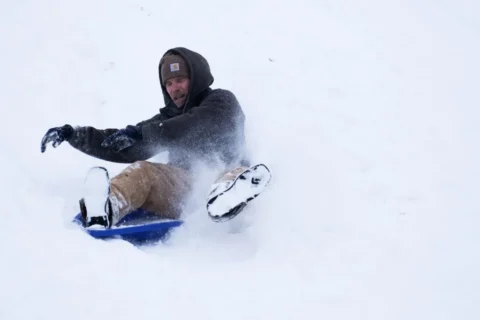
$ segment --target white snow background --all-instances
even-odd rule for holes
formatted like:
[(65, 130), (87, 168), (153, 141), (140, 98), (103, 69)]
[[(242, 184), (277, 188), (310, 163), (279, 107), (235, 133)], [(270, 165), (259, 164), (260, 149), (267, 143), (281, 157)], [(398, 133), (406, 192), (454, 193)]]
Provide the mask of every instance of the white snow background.
[[(0, 319), (423, 319), (480, 319), (480, 246), (479, 147), (480, 3), (472, 0), (256, 1), (181, 0), (177, 1), (57, 1), (3, 1), (0, 23), (1, 68), (0, 103), (2, 119), (0, 141), (1, 190), (0, 239)], [(164, 105), (157, 74), (157, 62), (167, 49), (182, 45), (206, 56), (216, 80), (213, 86), (235, 92), (247, 116), (247, 141), (255, 161), (268, 164), (274, 175), (268, 190), (249, 206), (240, 220), (245, 226), (211, 223), (202, 208), (187, 216), (185, 226), (174, 232), (167, 243), (139, 249), (126, 242), (94, 240), (69, 222), (78, 211), (78, 200), (86, 171), (93, 165), (106, 165), (114, 175), (126, 166), (93, 159), (64, 144), (41, 155), (39, 142), (48, 128), (65, 124), (117, 129), (151, 117)]]

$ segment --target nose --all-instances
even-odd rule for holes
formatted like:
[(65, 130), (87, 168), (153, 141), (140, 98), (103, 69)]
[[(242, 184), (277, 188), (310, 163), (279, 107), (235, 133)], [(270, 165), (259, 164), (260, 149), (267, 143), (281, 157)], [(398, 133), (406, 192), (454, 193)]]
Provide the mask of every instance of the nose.
[(177, 90), (181, 89), (181, 85), (179, 83), (175, 82), (173, 82), (172, 87), (173, 91), (179, 91)]

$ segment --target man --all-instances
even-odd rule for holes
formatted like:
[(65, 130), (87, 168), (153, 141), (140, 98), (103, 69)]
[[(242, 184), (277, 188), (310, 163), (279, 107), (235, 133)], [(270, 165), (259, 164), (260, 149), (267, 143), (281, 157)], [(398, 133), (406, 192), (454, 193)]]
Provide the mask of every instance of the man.
[[(99, 167), (91, 168), (86, 179), (86, 192), (79, 204), (87, 227), (111, 227), (132, 211), (141, 208), (154, 213), (163, 218), (179, 218), (183, 202), (191, 191), (194, 167), (198, 163), (216, 163), (230, 170), (213, 185), (207, 200), (207, 210), (215, 221), (227, 220), (238, 214), (248, 202), (257, 196), (270, 181), (270, 173), (267, 167), (260, 164), (249, 168), (245, 153), (244, 123), (245, 116), (234, 94), (226, 90), (209, 88), (214, 80), (207, 60), (199, 54), (186, 48), (179, 47), (168, 50), (160, 61), (158, 69), (165, 105), (154, 117), (123, 129), (109, 129), (101, 130), (90, 127), (73, 127), (69, 125), (49, 129), (41, 141), (41, 152), (50, 141), (55, 148), (66, 140), (72, 146), (86, 154), (108, 161), (123, 163), (133, 163), (117, 176), (110, 180), (106, 169)], [(145, 161), (163, 151), (169, 151), (169, 162), (164, 164)]]

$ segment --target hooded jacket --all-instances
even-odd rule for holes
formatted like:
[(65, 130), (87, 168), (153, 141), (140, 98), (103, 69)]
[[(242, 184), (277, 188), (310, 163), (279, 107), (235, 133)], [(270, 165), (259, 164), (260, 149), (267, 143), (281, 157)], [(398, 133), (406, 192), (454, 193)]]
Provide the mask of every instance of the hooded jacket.
[(118, 152), (100, 146), (104, 139), (119, 129), (112, 129), (99, 130), (92, 127), (77, 127), (69, 142), (73, 147), (89, 155), (108, 161), (123, 163), (130, 163), (141, 160), (146, 160), (163, 151), (169, 151), (169, 164), (189, 170), (195, 162), (211, 163), (219, 160), (227, 166), (234, 166), (245, 162), (244, 114), (238, 101), (233, 93), (227, 90), (219, 89), (212, 90), (210, 87), (214, 80), (208, 63), (204, 57), (197, 53), (185, 48), (178, 47), (168, 50), (164, 55), (172, 53), (182, 56), (189, 68), (190, 85), (188, 95), (183, 108), (178, 108), (168, 94), (161, 80), (160, 74), (162, 59), (158, 67), (160, 83), (166, 107), (161, 108), (158, 114), (149, 119), (136, 124), (142, 133), (142, 138), (130, 147)]

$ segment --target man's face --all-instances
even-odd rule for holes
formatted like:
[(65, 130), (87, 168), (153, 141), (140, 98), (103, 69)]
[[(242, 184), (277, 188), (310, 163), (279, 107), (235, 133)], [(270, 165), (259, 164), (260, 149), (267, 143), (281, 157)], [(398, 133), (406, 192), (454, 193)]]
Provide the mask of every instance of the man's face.
[(189, 91), (189, 84), (190, 82), (188, 78), (184, 77), (177, 77), (167, 80), (165, 85), (168, 93), (170, 97), (179, 109), (184, 105)]

